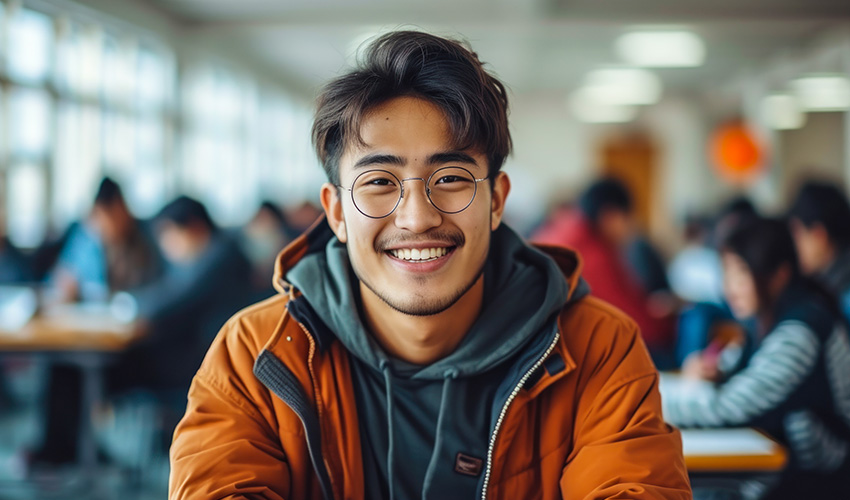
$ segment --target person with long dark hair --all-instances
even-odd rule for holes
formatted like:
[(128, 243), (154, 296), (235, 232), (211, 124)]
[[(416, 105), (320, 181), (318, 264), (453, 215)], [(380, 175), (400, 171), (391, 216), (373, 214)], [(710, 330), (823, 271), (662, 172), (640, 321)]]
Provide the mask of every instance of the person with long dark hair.
[(793, 240), (785, 221), (758, 218), (741, 223), (727, 234), (720, 247), (724, 278), (724, 292), (730, 308), (738, 319), (753, 318), (756, 326), (753, 344), (735, 372), (708, 394), (701, 392), (665, 394), (664, 413), (668, 422), (684, 427), (753, 426), (764, 430), (785, 444), (790, 449), (790, 464), (767, 498), (816, 498), (845, 491), (850, 464), (850, 341), (835, 300), (827, 291), (801, 273)]

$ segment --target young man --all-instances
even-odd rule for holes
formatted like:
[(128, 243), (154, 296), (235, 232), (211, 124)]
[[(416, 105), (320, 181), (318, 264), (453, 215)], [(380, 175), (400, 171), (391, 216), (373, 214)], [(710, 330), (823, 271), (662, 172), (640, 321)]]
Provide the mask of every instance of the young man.
[(280, 294), (238, 314), (222, 329), (194, 380), (185, 417), (176, 430), (172, 451), (171, 498), (357, 499), (460, 498), (691, 498), (678, 435), (661, 417), (656, 374), (633, 322), (615, 309), (591, 297), (580, 277), (578, 256), (564, 249), (534, 250), (500, 222), (510, 183), (500, 169), (510, 148), (505, 87), (483, 69), (476, 55), (456, 42), (417, 32), (394, 32), (373, 42), (361, 67), (331, 82), (320, 95), (312, 137), (330, 181), (321, 188), (321, 200), (327, 216), (279, 255), (275, 282)]

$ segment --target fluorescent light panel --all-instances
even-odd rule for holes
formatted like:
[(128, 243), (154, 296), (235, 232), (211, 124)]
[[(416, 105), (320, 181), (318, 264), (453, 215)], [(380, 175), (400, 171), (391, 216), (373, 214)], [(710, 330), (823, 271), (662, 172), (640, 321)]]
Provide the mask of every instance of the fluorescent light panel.
[(810, 111), (843, 111), (850, 108), (850, 81), (842, 75), (823, 74), (805, 76), (791, 82), (791, 87), (805, 110)]
[(706, 52), (702, 39), (695, 34), (688, 31), (637, 31), (623, 34), (616, 40), (615, 48), (619, 56), (628, 64), (645, 67), (697, 67), (703, 64)]

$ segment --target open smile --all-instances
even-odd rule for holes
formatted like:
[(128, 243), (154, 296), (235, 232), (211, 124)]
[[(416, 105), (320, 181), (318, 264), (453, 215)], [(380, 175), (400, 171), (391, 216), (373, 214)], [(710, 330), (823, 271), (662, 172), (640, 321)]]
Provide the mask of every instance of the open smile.
[(414, 248), (405, 248), (391, 249), (386, 252), (396, 259), (411, 262), (430, 262), (441, 258), (451, 253), (456, 247), (453, 246), (449, 247)]

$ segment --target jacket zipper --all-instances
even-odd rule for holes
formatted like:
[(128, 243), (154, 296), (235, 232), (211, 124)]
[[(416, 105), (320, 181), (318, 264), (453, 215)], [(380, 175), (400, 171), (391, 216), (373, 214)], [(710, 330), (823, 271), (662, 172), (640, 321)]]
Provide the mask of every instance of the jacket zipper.
[(494, 447), (503, 422), (510, 405), (514, 400), (525, 383), (534, 371), (538, 369), (555, 348), (560, 338), (560, 332), (556, 332), (555, 337), (545, 352), (538, 360), (525, 374), (518, 382), (505, 402), (501, 410), (490, 439), (487, 456), (487, 460), (481, 497), (482, 500), (486, 500), (492, 466)]
[[(309, 340), (310, 344), (310, 349), (308, 355), (308, 366), (313, 386), (316, 408), (320, 427), (319, 431), (322, 436), (322, 426), (323, 418), (321, 410), (320, 397), (313, 367), (313, 359), (316, 348), (315, 339), (305, 326), (300, 322), (296, 321)], [(327, 472), (327, 476), (331, 483), (327, 487), (332, 499), (334, 497), (333, 480), (330, 474), (330, 468), (325, 457), (324, 449), (319, 451), (323, 463)], [(312, 455), (313, 451), (308, 447), (308, 450)]]

